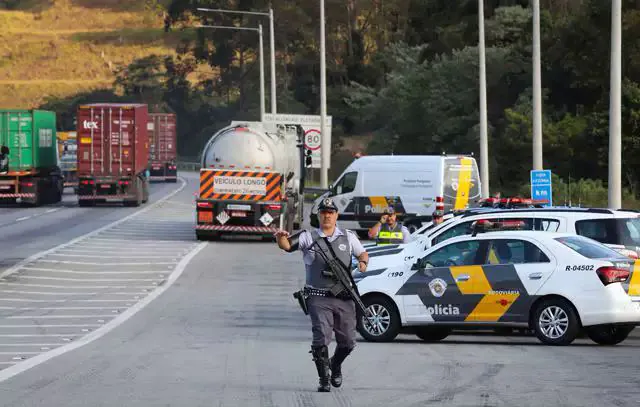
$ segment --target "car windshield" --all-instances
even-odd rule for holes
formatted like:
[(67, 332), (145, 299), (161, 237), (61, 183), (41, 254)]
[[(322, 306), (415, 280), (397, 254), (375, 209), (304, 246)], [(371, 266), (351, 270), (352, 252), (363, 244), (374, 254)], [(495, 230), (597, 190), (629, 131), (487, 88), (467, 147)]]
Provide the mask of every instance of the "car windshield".
[(554, 239), (575, 251), (581, 255), (590, 259), (610, 259), (629, 260), (627, 257), (612, 249), (598, 242), (582, 236), (569, 236), (556, 238)]

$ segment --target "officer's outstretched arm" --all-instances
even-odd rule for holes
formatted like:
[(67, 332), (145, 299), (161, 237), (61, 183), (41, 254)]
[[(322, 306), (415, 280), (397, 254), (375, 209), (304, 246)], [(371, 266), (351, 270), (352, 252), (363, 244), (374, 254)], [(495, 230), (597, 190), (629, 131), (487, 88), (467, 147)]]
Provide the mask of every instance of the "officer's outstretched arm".
[(281, 236), (278, 239), (278, 246), (283, 250), (287, 252), (293, 252), (299, 249), (299, 241), (301, 233), (305, 230), (301, 230), (287, 237)]

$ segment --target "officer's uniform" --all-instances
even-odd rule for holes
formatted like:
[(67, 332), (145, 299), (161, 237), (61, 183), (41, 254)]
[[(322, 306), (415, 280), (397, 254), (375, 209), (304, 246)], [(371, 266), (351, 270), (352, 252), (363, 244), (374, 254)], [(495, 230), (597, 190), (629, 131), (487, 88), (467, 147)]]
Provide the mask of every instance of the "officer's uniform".
[[(306, 282), (304, 291), (308, 298), (307, 303), (312, 325), (312, 337), (311, 352), (318, 371), (320, 382), (319, 391), (329, 391), (329, 374), (331, 370), (331, 382), (336, 387), (341, 386), (341, 365), (345, 358), (351, 353), (355, 346), (356, 320), (356, 310), (354, 301), (344, 292), (335, 298), (328, 290), (337, 283), (329, 277), (325, 277), (322, 272), (329, 269), (321, 256), (313, 253), (319, 249), (317, 245), (312, 247), (314, 240), (326, 237), (320, 228), (318, 229), (304, 230), (299, 236), (297, 249), (303, 252), (303, 257), (306, 273)], [(337, 258), (351, 269), (352, 255), (357, 257), (366, 250), (353, 231), (339, 229), (336, 225), (333, 235), (326, 238)], [(332, 209), (337, 211), (337, 207), (330, 198), (320, 203), (319, 210)], [(328, 346), (334, 332), (337, 345), (333, 358), (329, 359)]]

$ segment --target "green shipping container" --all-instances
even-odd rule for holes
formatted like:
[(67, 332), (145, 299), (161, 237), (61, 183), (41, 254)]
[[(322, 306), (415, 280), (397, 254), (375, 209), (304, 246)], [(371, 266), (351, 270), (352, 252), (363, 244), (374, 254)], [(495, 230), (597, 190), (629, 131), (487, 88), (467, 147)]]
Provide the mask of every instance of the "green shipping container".
[(56, 131), (56, 116), (54, 112), (39, 110), (22, 110), (0, 109), (0, 146), (7, 146), (9, 150), (9, 171), (21, 171), (38, 170), (58, 166), (58, 157)]

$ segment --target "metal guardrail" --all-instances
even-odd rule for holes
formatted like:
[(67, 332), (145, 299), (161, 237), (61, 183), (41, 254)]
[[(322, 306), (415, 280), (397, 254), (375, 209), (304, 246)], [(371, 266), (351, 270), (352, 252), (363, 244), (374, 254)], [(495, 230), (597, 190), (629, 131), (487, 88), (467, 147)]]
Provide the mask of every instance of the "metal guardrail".
[(201, 164), (200, 162), (185, 162), (179, 161), (176, 166), (178, 170), (199, 172), (198, 171), (200, 170)]
[(304, 193), (315, 194), (319, 195), (323, 194), (329, 190), (327, 188), (313, 187), (305, 187), (304, 189)]

